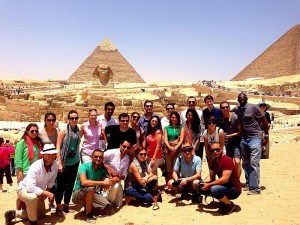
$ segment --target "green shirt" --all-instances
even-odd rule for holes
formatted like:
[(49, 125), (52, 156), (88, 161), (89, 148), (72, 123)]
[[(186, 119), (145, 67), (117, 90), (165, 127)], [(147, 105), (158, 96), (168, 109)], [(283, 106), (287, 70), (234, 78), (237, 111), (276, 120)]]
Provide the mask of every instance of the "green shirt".
[(94, 170), (92, 164), (92, 162), (88, 162), (80, 165), (78, 173), (76, 179), (76, 183), (75, 183), (73, 191), (77, 190), (78, 189), (82, 188), (82, 186), (80, 180), (80, 174), (86, 174), (87, 179), (90, 180), (96, 180), (94, 181), (100, 180), (103, 176), (108, 174), (107, 170), (106, 169), (101, 167), (97, 170)]
[(17, 144), (15, 148), (15, 162), (14, 160), (15, 165), (15, 169), (20, 168), (22, 169), (23, 173), (23, 174), (27, 174), (29, 168), (31, 164), (39, 159), (39, 149), (37, 145), (34, 145), (34, 157), (31, 163), (28, 158), (28, 147), (26, 141), (23, 139), (21, 139)]
[(80, 161), (79, 150), (80, 139), (78, 136), (78, 139), (76, 139), (70, 138), (68, 153), (70, 151), (75, 151), (76, 153), (75, 157), (74, 158), (68, 157), (66, 157), (66, 166), (70, 166), (74, 165)]
[(165, 129), (167, 132), (168, 141), (171, 142), (169, 141), (173, 141), (179, 138), (181, 129), (181, 126), (177, 127), (173, 127), (170, 125), (169, 125), (165, 127)]

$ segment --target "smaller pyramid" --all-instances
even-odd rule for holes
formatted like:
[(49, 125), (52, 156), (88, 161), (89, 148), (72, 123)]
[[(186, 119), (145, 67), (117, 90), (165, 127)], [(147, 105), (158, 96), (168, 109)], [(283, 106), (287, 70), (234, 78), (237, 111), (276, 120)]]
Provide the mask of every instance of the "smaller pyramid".
[(142, 78), (129, 63), (119, 52), (115, 46), (108, 38), (104, 38), (104, 39), (96, 48), (86, 59), (74, 73), (69, 77), (68, 81), (92, 81), (94, 84), (104, 86), (114, 83), (120, 83), (124, 82), (129, 83), (143, 83), (145, 82)]
[(266, 79), (297, 74), (300, 74), (300, 23), (294, 26), (275, 42), (240, 72), (230, 80), (235, 81), (240, 81), (245, 80), (249, 78), (259, 78), (261, 77)]

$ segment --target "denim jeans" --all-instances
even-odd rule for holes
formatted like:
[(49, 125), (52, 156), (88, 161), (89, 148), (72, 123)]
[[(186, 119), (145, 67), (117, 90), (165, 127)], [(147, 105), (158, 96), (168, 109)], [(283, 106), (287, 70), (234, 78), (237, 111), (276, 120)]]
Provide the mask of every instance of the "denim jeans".
[(259, 190), (260, 190), (260, 167), (261, 149), (261, 145), (262, 139), (260, 138), (242, 138), (241, 142), (242, 164), (245, 173), (246, 183), (250, 189)]
[(127, 188), (125, 193), (127, 196), (131, 196), (137, 198), (135, 199), (143, 203), (152, 203), (153, 201), (152, 195), (153, 189), (156, 183), (156, 180), (152, 180), (152, 181), (148, 183), (146, 189), (140, 186), (135, 187), (131, 187)]
[(225, 196), (229, 199), (236, 199), (240, 194), (240, 192), (235, 188), (231, 185), (212, 185), (209, 190), (212, 196), (213, 197), (217, 199), (221, 199)]

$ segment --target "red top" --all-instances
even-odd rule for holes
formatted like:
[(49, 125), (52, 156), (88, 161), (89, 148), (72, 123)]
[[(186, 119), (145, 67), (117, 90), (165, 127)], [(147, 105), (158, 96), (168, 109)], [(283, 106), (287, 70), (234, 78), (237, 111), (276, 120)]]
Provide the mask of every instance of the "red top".
[[(156, 130), (154, 134), (149, 134), (146, 138), (148, 146), (148, 150), (147, 154), (149, 158), (153, 158), (153, 154), (154, 155), (157, 144), (157, 139), (156, 141), (157, 134), (162, 134), (161, 130), (157, 129), (159, 130)], [(156, 155), (156, 159), (158, 159), (162, 158), (162, 143), (159, 143), (160, 146), (159, 147), (158, 151)]]

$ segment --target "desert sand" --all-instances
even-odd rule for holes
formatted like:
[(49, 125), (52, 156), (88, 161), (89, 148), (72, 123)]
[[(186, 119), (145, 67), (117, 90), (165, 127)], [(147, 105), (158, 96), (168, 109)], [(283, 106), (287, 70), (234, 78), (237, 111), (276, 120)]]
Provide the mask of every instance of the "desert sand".
[[(205, 202), (198, 204), (194, 204), (190, 201), (183, 201), (183, 203), (177, 206), (174, 197), (165, 193), (162, 194), (163, 202), (159, 204), (159, 210), (152, 210), (152, 207), (144, 207), (131, 205), (123, 207), (112, 216), (104, 216), (97, 218), (96, 224), (118, 224), (123, 225), (129, 222), (136, 225), (155, 225), (160, 224), (165, 225), (172, 224), (216, 224), (220, 223), (225, 224), (300, 224), (300, 194), (299, 190), (300, 186), (300, 170), (298, 170), (300, 158), (299, 144), (300, 136), (300, 128), (287, 128), (283, 129), (270, 130), (270, 135), (271, 139), (270, 158), (261, 160), (261, 195), (253, 196), (247, 196), (247, 192), (243, 192), (238, 199), (233, 201), (237, 206), (235, 210), (232, 214), (224, 216), (218, 214), (216, 202), (206, 206)], [(70, 213), (63, 219), (56, 216), (47, 211), (47, 217), (39, 221), (39, 224), (72, 224), (77, 225), (82, 224), (86, 224), (84, 215), (82, 211), (77, 211), (74, 213)], [(14, 209), (15, 203), (16, 193), (11, 193), (5, 192), (0, 194), (0, 214), (4, 215), (5, 210)], [(208, 173), (207, 165), (204, 161), (202, 176), (205, 177)], [(164, 180), (161, 176), (159, 182), (160, 186), (164, 184)], [(4, 219), (1, 215), (0, 223), (4, 225)], [(16, 224), (28, 224), (28, 222), (20, 222)], [(242, 174), (241, 181), (244, 182), (244, 174)], [(6, 181), (4, 178), (4, 188), (6, 188)], [(14, 185), (17, 185), (14, 178)], [(75, 207), (71, 207), (77, 210)]]

